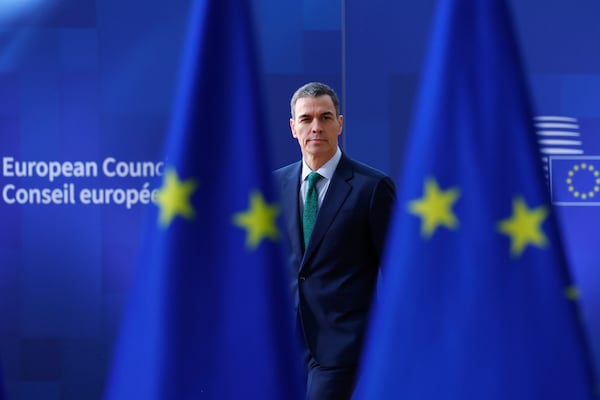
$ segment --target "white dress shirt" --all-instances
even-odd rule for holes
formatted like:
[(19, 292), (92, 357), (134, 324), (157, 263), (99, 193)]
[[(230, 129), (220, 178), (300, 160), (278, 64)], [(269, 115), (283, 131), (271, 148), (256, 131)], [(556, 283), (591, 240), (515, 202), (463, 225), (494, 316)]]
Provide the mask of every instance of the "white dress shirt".
[(334, 173), (339, 163), (342, 154), (338, 145), (336, 152), (332, 158), (316, 171), (312, 171), (303, 158), (302, 167), (302, 180), (300, 190), (300, 211), (303, 215), (304, 207), (304, 203), (308, 186), (308, 175), (312, 172), (317, 172), (323, 177), (317, 181), (316, 186), (318, 193), (318, 205), (320, 209)]

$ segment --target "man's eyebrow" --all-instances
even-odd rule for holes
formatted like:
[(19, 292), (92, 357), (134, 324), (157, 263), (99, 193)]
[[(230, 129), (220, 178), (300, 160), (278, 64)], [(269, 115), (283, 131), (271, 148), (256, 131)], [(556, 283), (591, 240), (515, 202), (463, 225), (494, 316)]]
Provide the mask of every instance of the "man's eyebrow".
[[(319, 115), (320, 117), (327, 116), (331, 116), (335, 115), (333, 112), (328, 110), (323, 112)], [(308, 118), (312, 118), (314, 117), (310, 114), (308, 114), (304, 113), (306, 114), (301, 114), (297, 116), (297, 119)]]

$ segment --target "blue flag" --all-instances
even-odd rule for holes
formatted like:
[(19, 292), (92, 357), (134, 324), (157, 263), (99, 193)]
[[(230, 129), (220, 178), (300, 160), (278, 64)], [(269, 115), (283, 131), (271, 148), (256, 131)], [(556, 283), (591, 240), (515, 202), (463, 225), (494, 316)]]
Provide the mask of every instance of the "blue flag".
[(576, 305), (577, 291), (570, 281), (543, 174), (541, 158), (535, 142), (532, 115), (507, 9), (503, 0), (440, 0), (430, 49), (407, 150), (398, 199), (383, 266), (383, 278), (367, 341), (357, 399), (479, 400), (592, 399), (592, 376)]
[(0, 400), (4, 400), (6, 395), (4, 389), (3, 374), (1, 364), (0, 367)]
[(279, 242), (280, 236), (276, 221), (280, 210), (275, 201), (259, 84), (248, 5), (245, 0), (199, 0), (193, 2), (191, 24), (168, 144), (163, 184), (156, 198), (156, 213), (148, 224), (143, 257), (117, 344), (106, 394), (106, 399), (297, 399), (302, 396), (301, 363), (296, 354), (298, 340), (294, 334), (291, 302), (287, 288), (288, 280)]

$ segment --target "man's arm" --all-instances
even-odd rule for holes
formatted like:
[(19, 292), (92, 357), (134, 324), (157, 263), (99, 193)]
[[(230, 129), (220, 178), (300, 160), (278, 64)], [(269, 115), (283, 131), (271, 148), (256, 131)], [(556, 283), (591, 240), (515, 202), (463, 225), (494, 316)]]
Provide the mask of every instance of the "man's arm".
[(392, 219), (396, 196), (395, 184), (388, 176), (379, 181), (373, 193), (370, 205), (370, 219), (369, 221), (371, 233), (371, 237), (374, 245), (377, 250), (380, 261), (384, 251), (389, 226)]

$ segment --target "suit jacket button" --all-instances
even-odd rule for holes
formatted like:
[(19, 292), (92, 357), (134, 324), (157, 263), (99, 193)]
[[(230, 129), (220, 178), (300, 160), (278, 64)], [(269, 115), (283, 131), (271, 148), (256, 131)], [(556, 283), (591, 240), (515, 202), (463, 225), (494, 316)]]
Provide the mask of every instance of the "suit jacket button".
[(306, 278), (304, 276), (300, 276), (299, 279), (300, 283), (301, 282), (305, 281)]

